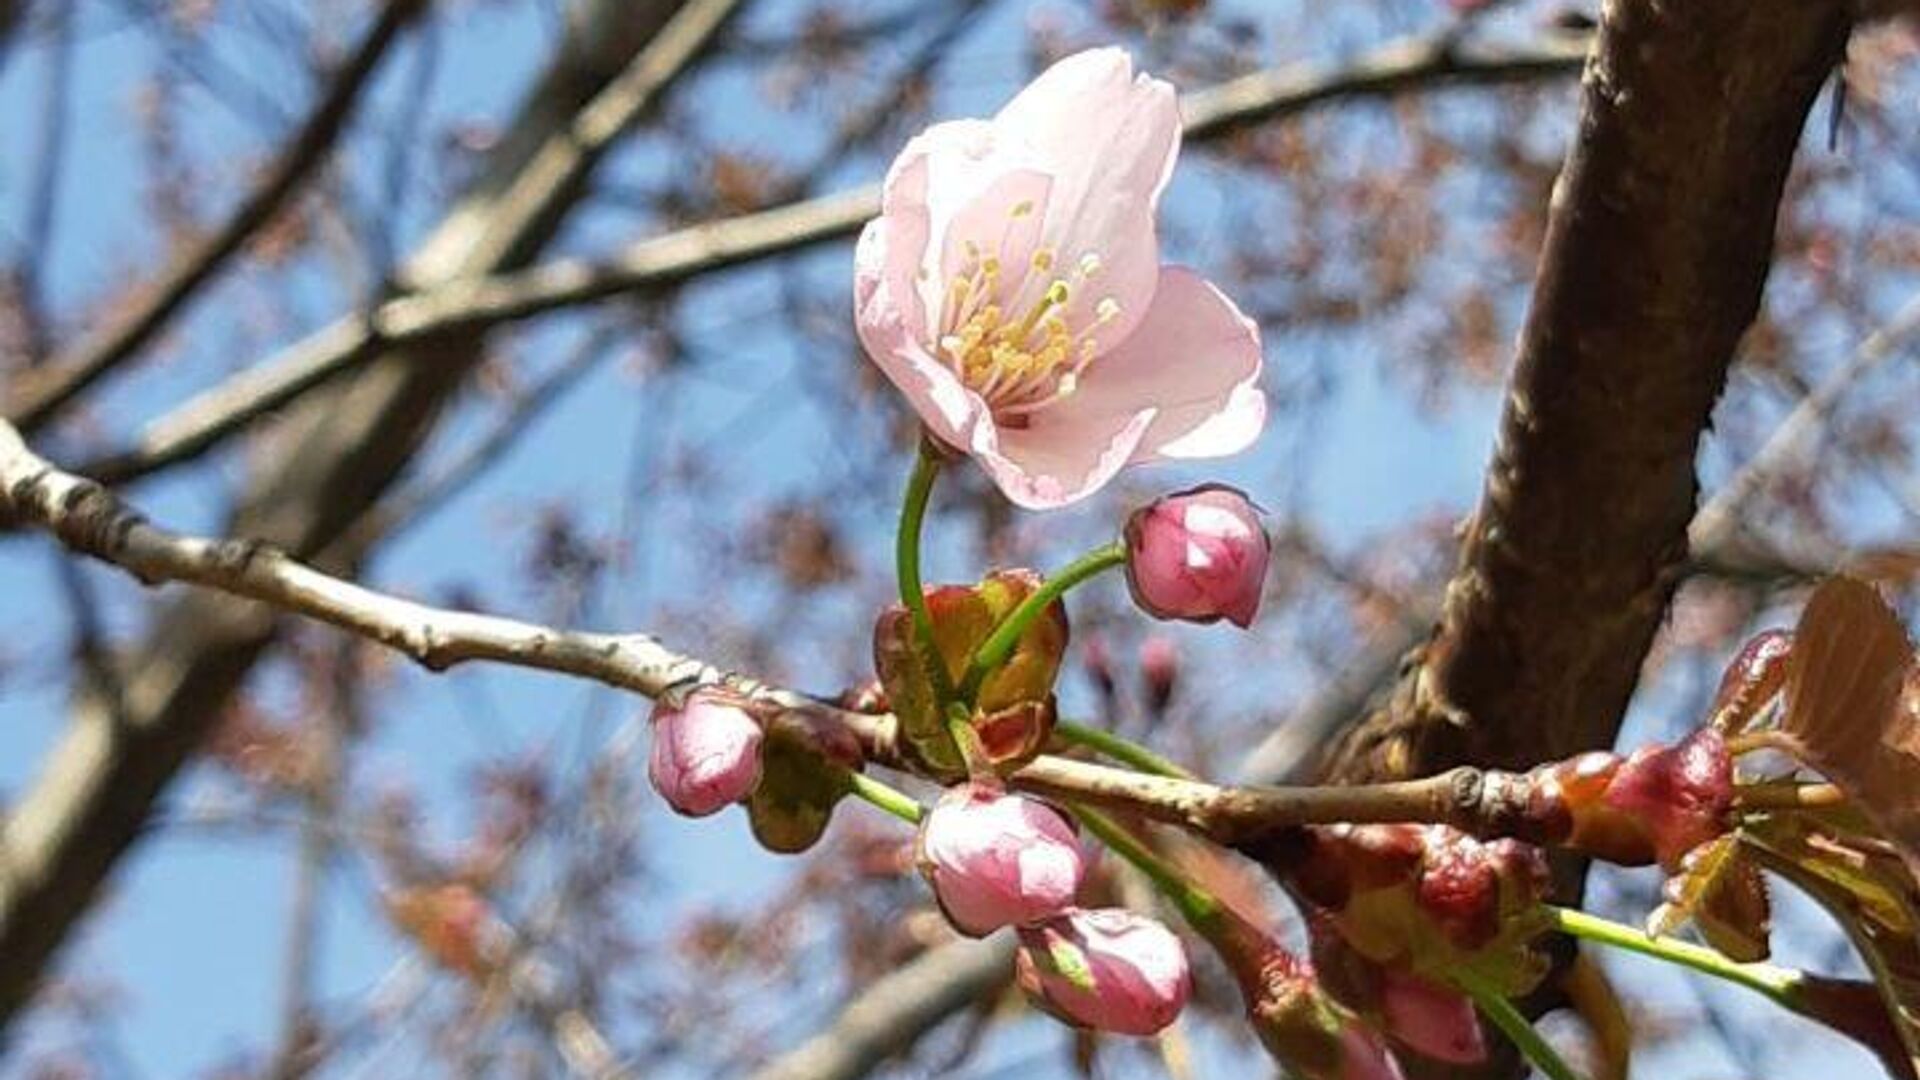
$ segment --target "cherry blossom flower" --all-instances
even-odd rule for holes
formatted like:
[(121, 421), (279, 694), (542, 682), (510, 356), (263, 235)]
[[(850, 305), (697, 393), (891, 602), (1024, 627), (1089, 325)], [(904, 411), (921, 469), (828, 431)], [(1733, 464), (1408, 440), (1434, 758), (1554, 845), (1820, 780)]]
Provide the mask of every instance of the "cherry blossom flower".
[(1191, 269), (1160, 264), (1154, 213), (1177, 154), (1181, 131), (1176, 95), (1170, 84), (1135, 73), (1127, 52), (1109, 47), (1075, 54), (1051, 66), (991, 119), (935, 124), (908, 144), (885, 178), (882, 215), (866, 226), (856, 251), (855, 316), (864, 346), (939, 442), (974, 457), (1011, 501), (1032, 509), (1057, 507), (1087, 497), (1128, 464), (1235, 454), (1255, 441), (1266, 420), (1258, 330), (1231, 301)]

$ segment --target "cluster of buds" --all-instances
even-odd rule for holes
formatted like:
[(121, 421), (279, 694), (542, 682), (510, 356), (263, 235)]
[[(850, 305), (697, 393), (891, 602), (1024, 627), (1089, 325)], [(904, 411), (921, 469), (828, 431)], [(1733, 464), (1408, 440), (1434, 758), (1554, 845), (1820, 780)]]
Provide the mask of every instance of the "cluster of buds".
[(1704, 728), (1669, 746), (1646, 746), (1626, 756), (1605, 752), (1592, 752), (1533, 770), (1529, 777), (1566, 817), (1566, 843), (1575, 850), (1621, 865), (1659, 864), (1670, 872), (1678, 869), (1688, 852), (1728, 832), (1734, 797), (1732, 760), (1724, 737), (1715, 728)]
[(1071, 1024), (1124, 1034), (1147, 1035), (1166, 1027), (1183, 1008), (1192, 987), (1187, 956), (1177, 937), (1156, 921), (1119, 909), (1085, 910), (1074, 905), (1086, 868), (1085, 855), (1070, 819), (1042, 801), (1001, 791), (992, 781), (970, 781), (953, 787), (925, 817), (916, 846), (916, 861), (947, 918), (960, 932), (977, 938), (1011, 926), (1020, 934), (1020, 984), (1040, 1007)]
[(875, 670), (896, 718), (903, 749), (934, 776), (957, 781), (922, 820), (915, 860), (948, 920), (961, 933), (978, 938), (1011, 927), (1021, 938), (1019, 967), (1022, 985), (1040, 1007), (1069, 1023), (1121, 1034), (1149, 1034), (1164, 1028), (1183, 1008), (1192, 986), (1187, 957), (1179, 939), (1158, 922), (1119, 909), (1085, 910), (1074, 905), (1086, 870), (1086, 856), (1070, 818), (1045, 802), (1005, 791), (995, 771), (1010, 771), (1034, 757), (1051, 734), (1055, 716), (1054, 687), (1070, 635), (1064, 606), (1055, 602), (1027, 627), (1004, 663), (986, 674), (965, 706), (970, 747), (960, 747), (942, 711), (942, 687), (962, 683), (968, 662), (1001, 622), (1043, 584), (1031, 570), (996, 571), (976, 586), (940, 586), (925, 591), (934, 655), (924, 656), (910, 613), (900, 604), (883, 611), (875, 627)]
[(1373, 964), (1444, 981), (1454, 972), (1468, 971), (1508, 996), (1529, 992), (1548, 969), (1548, 960), (1533, 945), (1547, 923), (1542, 903), (1550, 883), (1545, 859), (1538, 849), (1511, 839), (1483, 842), (1445, 825), (1335, 825), (1304, 830), (1308, 847), (1291, 882), (1303, 898), (1324, 912), (1327, 923), (1356, 954)]

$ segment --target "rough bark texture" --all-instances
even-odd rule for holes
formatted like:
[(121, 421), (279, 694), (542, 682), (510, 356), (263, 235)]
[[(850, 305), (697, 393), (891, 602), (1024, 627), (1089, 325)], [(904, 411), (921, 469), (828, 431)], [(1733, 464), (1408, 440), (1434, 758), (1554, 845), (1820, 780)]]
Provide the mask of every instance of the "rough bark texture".
[(1580, 127), (1554, 194), (1539, 276), (1481, 502), (1470, 524), (1437, 630), (1387, 706), (1350, 732), (1330, 755), (1325, 774), (1346, 780), (1408, 777), (1464, 763), (1515, 768), (1611, 744), (1686, 556), (1686, 537), (1697, 494), (1695, 455), (1741, 336), (1755, 316), (1770, 263), (1777, 203), (1803, 126), (1825, 80), (1842, 58), (1849, 25), (1848, 5), (1840, 0), (1616, 0), (1606, 5), (1595, 53), (1584, 72)]
[[(1824, 82), (1843, 58), (1851, 12), (1845, 0), (1610, 0), (1585, 74), (1578, 131), (1554, 193), (1537, 280), (1480, 505), (1469, 523), (1437, 628), (1386, 704), (1331, 747), (1322, 774), (1343, 781), (1408, 778), (1464, 764), (1516, 768), (1612, 744), (1687, 557), (1687, 530), (1697, 500), (1696, 454), (1741, 336), (1754, 319), (1770, 266), (1777, 208), (1803, 126)], [(1525, 1068), (1505, 1046), (1486, 1067), (1469, 1070), (1422, 1067), (1418, 1078), (1520, 1074)], [(1571, 859), (1558, 866), (1560, 891), (1577, 896), (1581, 867)], [(1550, 1007), (1555, 988), (1548, 984), (1532, 1007)]]

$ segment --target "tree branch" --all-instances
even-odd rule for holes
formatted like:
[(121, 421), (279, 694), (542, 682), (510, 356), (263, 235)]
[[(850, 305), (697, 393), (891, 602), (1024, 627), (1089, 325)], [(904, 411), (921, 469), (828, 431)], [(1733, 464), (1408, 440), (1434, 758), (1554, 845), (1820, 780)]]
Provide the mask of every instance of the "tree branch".
[(751, 1074), (751, 1080), (856, 1080), (907, 1049), (959, 1009), (1004, 987), (1011, 979), (1015, 938), (1006, 933), (988, 941), (959, 940), (930, 949), (899, 969), (880, 978), (859, 992), (825, 1028), (805, 1043)]
[(1607, 6), (1596, 54), (1587, 67), (1580, 129), (1553, 198), (1540, 272), (1481, 505), (1472, 520), (1438, 629), (1386, 708), (1349, 733), (1327, 773), (1342, 780), (1419, 775), (1463, 763), (1515, 767), (1610, 745), (1686, 556), (1686, 531), (1695, 504), (1695, 453), (1740, 338), (1755, 314), (1770, 262), (1776, 209), (1802, 125), (1822, 83), (1840, 59), (1850, 25), (1841, 0), (1706, 0), (1679, 6), (1617, 0)]
[[(701, 225), (638, 243), (610, 261), (557, 260), (516, 273), (472, 280), (388, 301), (373, 310), (338, 321), (150, 423), (126, 450), (80, 466), (82, 472), (111, 484), (123, 483), (193, 458), (253, 421), (339, 373), (358, 366), (381, 349), (425, 342), (603, 300), (659, 290), (709, 272), (851, 236), (880, 209), (876, 185)], [(1448, 48), (1423, 40), (1390, 44), (1344, 67), (1302, 63), (1244, 77), (1183, 97), (1182, 110), (1189, 138), (1210, 139), (1333, 101), (1402, 92), (1430, 84), (1502, 84), (1572, 73), (1585, 52), (1578, 42), (1553, 43), (1525, 50), (1466, 46)]]
[[(0, 421), (0, 512), (51, 534), (72, 550), (120, 568), (146, 584), (186, 582), (324, 622), (397, 651), (436, 672), (470, 661), (487, 661), (581, 677), (651, 697), (697, 684), (722, 683), (786, 712), (824, 719), (852, 733), (869, 757), (896, 768), (912, 769), (896, 750), (893, 719), (835, 709), (798, 692), (772, 687), (675, 651), (648, 635), (568, 631), (505, 618), (429, 606), (372, 590), (315, 569), (270, 546), (251, 541), (179, 535), (153, 524), (104, 487), (54, 467), (31, 451), (12, 427)], [(1350, 786), (1234, 787), (1127, 770), (1043, 754), (1008, 778), (1014, 786), (1058, 799), (1119, 808), (1184, 828), (1227, 847), (1245, 847), (1303, 824), (1398, 822), (1446, 823), (1483, 837), (1510, 836), (1543, 843), (1563, 840), (1568, 822), (1535, 796), (1538, 786), (1530, 776), (1464, 767), (1423, 779)], [(803, 722), (786, 730), (808, 735), (818, 730)]]
[[(1697, 494), (1695, 456), (1740, 338), (1754, 318), (1770, 266), (1777, 208), (1802, 128), (1822, 84), (1843, 58), (1851, 20), (1846, 0), (1698, 0), (1686, 4), (1609, 0), (1584, 78), (1579, 129), (1553, 194), (1539, 271), (1480, 504), (1469, 525), (1438, 627), (1386, 706), (1349, 731), (1329, 756), (1325, 776), (1346, 781), (1425, 775), (1457, 765), (1520, 767), (1611, 745), (1687, 557), (1687, 530)], [(1579, 895), (1581, 864), (1562, 859), (1558, 886), (1565, 897)], [(1506, 1075), (1519, 1067), (1510, 1055), (1499, 1055), (1480, 1075)]]
[[(895, 751), (893, 718), (847, 712), (679, 654), (644, 634), (612, 635), (559, 630), (504, 618), (436, 608), (370, 590), (305, 566), (281, 552), (255, 543), (178, 535), (150, 523), (105, 488), (57, 469), (33, 453), (10, 425), (0, 421), (0, 511), (52, 534), (71, 549), (122, 569), (148, 584), (173, 581), (197, 584), (326, 622), (406, 654), (434, 671), (479, 659), (587, 678), (652, 697), (696, 684), (723, 683), (782, 712), (776, 736), (821, 739), (817, 718), (843, 725), (869, 756), (897, 768), (912, 768)], [(1400, 822), (1445, 823), (1481, 837), (1511, 837), (1548, 844), (1565, 841), (1570, 821), (1545, 799), (1535, 777), (1462, 766), (1426, 779), (1325, 787), (1232, 787), (1120, 769), (1043, 754), (1007, 777), (1012, 786), (1065, 802), (1123, 809), (1272, 861), (1275, 852), (1291, 850), (1294, 827), (1306, 824)], [(831, 1029), (760, 1075), (777, 1077), (854, 1076), (906, 1046), (947, 1012), (1005, 979), (1005, 957), (989, 954), (936, 953), (884, 979), (846, 1011)], [(1830, 786), (1769, 786), (1748, 792), (1748, 807), (1830, 806), (1838, 795)], [(603, 1039), (586, 1043), (587, 1059), (605, 1065), (581, 1070), (598, 1076), (614, 1068)], [(0, 877), (11, 875), (11, 864), (0, 858)]]
[(258, 183), (219, 227), (182, 256), (109, 327), (54, 358), (47, 367), (27, 372), (14, 389), (8, 413), (13, 422), (28, 434), (41, 428), (100, 378), (132, 357), (155, 337), (261, 228), (271, 221), (336, 144), (375, 68), (406, 25), (428, 8), (428, 0), (389, 0), (357, 49), (330, 78), (330, 85), (293, 138), (282, 148)]
[[(200, 594), (164, 608), (127, 664), (128, 715), (116, 718), (85, 698), (76, 703), (72, 724), (0, 832), (0, 956), (0, 1026), (10, 1020), (30, 996), (49, 958), (90, 903), (118, 856), (136, 839), (151, 808), (274, 636), (274, 623), (260, 608)], [(571, 10), (568, 34), (468, 190), (409, 260), (400, 277), (417, 289), (508, 270), (534, 257), (578, 196), (592, 167), (618, 137), (702, 51), (740, 0), (583, 0)], [(482, 353), (477, 340), (443, 342), (432, 352), (394, 353), (306, 402), (285, 420), (286, 451), (268, 462), (240, 501), (231, 530), (308, 556), (322, 551), (379, 497), (411, 460), (445, 400)]]

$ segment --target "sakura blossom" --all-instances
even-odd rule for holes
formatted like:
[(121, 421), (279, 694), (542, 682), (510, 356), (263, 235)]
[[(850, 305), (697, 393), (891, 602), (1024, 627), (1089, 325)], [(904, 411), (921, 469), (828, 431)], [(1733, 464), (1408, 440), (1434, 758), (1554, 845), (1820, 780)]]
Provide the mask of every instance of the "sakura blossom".
[(1161, 264), (1155, 216), (1182, 138), (1177, 98), (1172, 85), (1136, 72), (1126, 51), (1108, 47), (1075, 54), (1054, 64), (989, 120), (957, 120), (934, 125), (908, 143), (885, 178), (881, 216), (868, 223), (856, 248), (856, 324), (866, 351), (909, 402), (935, 441), (974, 458), (1011, 501), (1030, 510), (1063, 506), (1092, 495), (1127, 465), (1161, 460), (1216, 458), (1246, 449), (1264, 428), (1267, 400), (1258, 385), (1263, 358), (1257, 326), (1193, 269)]

